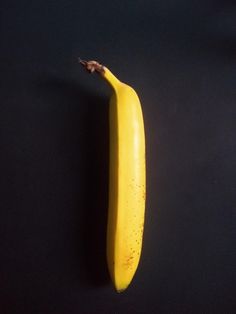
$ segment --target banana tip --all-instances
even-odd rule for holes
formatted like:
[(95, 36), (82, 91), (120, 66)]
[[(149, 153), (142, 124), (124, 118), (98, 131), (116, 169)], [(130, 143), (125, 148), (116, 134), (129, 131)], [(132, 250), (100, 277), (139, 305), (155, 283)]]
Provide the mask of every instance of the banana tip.
[(120, 293), (124, 292), (126, 289), (117, 289), (117, 292)]
[(81, 65), (84, 66), (87, 71), (91, 73), (96, 72), (101, 73), (99, 74), (103, 74), (105, 71), (104, 66), (96, 61), (93, 60), (89, 61), (84, 60), (79, 57), (78, 60)]

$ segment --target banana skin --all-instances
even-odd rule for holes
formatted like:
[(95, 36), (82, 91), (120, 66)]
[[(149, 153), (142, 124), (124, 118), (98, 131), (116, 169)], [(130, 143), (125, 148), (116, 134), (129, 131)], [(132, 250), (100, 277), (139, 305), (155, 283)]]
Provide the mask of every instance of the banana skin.
[(109, 83), (113, 91), (110, 101), (109, 117), (110, 135), (109, 179), (109, 201), (107, 231), (107, 262), (110, 275), (115, 288), (117, 292), (122, 292), (128, 287), (133, 278), (138, 266), (141, 254), (145, 213), (146, 189), (145, 137), (144, 126), (141, 106), (138, 95), (133, 88), (117, 79), (109, 69), (95, 61), (90, 61), (78, 60), (90, 73), (97, 72)]

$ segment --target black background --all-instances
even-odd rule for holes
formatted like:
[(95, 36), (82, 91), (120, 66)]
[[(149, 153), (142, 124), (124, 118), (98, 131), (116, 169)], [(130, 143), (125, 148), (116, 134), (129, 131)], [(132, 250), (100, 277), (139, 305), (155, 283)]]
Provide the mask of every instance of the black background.
[[(59, 314), (80, 313), (235, 313), (236, 222), (235, 205), (236, 150), (235, 145), (236, 95), (236, 1), (199, 0), (109, 1), (49, 0), (45, 1), (3, 0), (1, 4), (0, 91), (0, 314), (21, 313), (55, 313)], [(121, 79), (136, 88), (142, 102), (146, 131), (147, 153), (147, 206), (143, 253), (139, 268), (129, 289), (122, 294), (117, 294), (111, 286), (106, 267), (105, 254), (105, 239), (107, 211), (108, 161), (108, 103), (111, 89), (96, 75), (90, 76), (77, 63), (77, 56), (87, 59), (96, 59), (106, 65)]]

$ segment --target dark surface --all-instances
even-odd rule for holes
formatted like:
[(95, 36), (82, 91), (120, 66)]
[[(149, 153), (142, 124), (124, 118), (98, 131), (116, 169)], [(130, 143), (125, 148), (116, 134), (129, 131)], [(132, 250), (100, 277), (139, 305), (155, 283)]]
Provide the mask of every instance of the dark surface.
[[(236, 313), (235, 286), (236, 264), (236, 132), (236, 6), (234, 1), (163, 1), (64, 1), (26, 1), (2, 0), (1, 4), (0, 95), (0, 314), (46, 314), (103, 313), (107, 314), (140, 313)], [(116, 294), (109, 281), (105, 258), (105, 239), (107, 210), (108, 162), (108, 104), (110, 89), (97, 75), (89, 76), (77, 63), (77, 56), (101, 61), (123, 80), (133, 86), (138, 92), (142, 101), (146, 130), (147, 152), (147, 206), (143, 253), (139, 269), (131, 286), (122, 294)]]

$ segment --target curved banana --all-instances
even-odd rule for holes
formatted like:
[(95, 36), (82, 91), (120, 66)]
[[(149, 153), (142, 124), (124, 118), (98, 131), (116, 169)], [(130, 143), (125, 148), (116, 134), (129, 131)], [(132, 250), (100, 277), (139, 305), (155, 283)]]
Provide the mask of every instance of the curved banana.
[(91, 73), (95, 71), (99, 73), (104, 79), (106, 79), (113, 89), (113, 93), (110, 102), (109, 125), (110, 123), (110, 154), (109, 177), (109, 203), (107, 233), (107, 262), (110, 275), (115, 287), (118, 292), (124, 291), (130, 283), (136, 271), (140, 259), (142, 244), (145, 209), (146, 176), (145, 157), (145, 139), (143, 119), (141, 107), (139, 99), (134, 89), (118, 80), (109, 69), (100, 64), (95, 61), (79, 61)]

